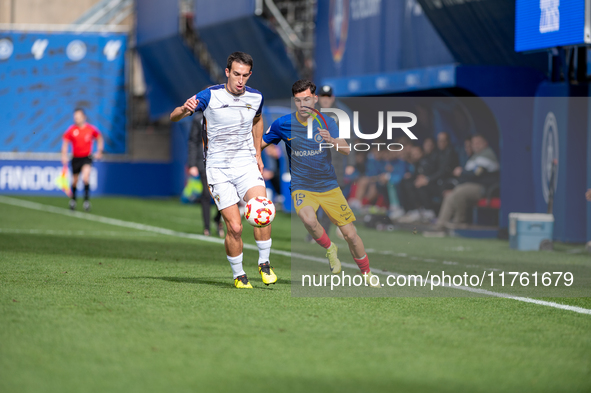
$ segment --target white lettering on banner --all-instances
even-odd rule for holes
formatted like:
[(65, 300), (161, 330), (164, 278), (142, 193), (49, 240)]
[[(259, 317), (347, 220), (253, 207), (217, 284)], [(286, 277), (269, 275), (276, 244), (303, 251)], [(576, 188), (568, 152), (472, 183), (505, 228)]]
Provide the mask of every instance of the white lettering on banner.
[(560, 0), (540, 0), (540, 17), (539, 30), (541, 34), (557, 31), (560, 29), (560, 15), (559, 10)]
[(350, 7), (351, 12), (351, 16), (353, 20), (358, 20), (367, 18), (379, 15), (381, 8), (381, 0), (351, 0)]
[(37, 39), (34, 43), (31, 48), (31, 52), (34, 56), (35, 59), (38, 60), (42, 59), (49, 42), (47, 39)]
[(103, 52), (106, 57), (108, 61), (112, 61), (116, 58), (119, 51), (122, 45), (122, 41), (120, 40), (112, 40), (108, 41), (104, 48)]
[[(55, 182), (57, 178), (61, 175), (62, 167), (44, 166), (46, 167), (36, 166), (15, 166), (5, 165), (0, 167), (0, 190), (25, 191), (50, 191), (59, 190)], [(98, 181), (98, 171), (94, 166), (91, 170), (90, 181), (90, 187), (92, 191), (96, 190)], [(78, 186), (79, 190), (83, 188), (82, 178), (80, 176)]]

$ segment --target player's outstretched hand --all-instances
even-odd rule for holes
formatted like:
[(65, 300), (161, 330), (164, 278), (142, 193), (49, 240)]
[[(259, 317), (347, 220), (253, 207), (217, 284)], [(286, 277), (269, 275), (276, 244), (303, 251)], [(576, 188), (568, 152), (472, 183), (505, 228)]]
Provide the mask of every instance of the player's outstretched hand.
[(199, 175), (199, 171), (197, 166), (194, 166), (189, 168), (189, 174), (193, 177), (197, 177)]
[(263, 174), (264, 166), (262, 159), (263, 158), (259, 155), (256, 155), (257, 164), (260, 172)]
[(328, 143), (332, 143), (333, 139), (327, 129), (318, 128), (318, 130), (323, 139)]
[(198, 102), (193, 96), (186, 101), (182, 107), (182, 109), (186, 112), (194, 113), (196, 110), (198, 103)]

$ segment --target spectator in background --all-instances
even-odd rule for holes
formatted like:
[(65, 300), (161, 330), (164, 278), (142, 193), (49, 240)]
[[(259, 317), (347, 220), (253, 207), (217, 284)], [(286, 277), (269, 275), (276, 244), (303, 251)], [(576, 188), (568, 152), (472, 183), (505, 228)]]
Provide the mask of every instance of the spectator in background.
[[(210, 236), (211, 206), (211, 195), (209, 191), (205, 167), (204, 144), (206, 135), (204, 118), (202, 110), (194, 113), (189, 139), (188, 148), (188, 158), (189, 174), (194, 177), (199, 176), (203, 186), (203, 190), (200, 201), (202, 209), (203, 226), (204, 228), (203, 232), (205, 236)], [(219, 210), (214, 220), (216, 224), (219, 237), (223, 238), (225, 235)]]
[(381, 192), (387, 195), (388, 203), (388, 216), (391, 220), (395, 220), (403, 216), (405, 212), (401, 205), (397, 189), (398, 186), (403, 179), (405, 175), (411, 168), (411, 164), (405, 160), (405, 156), (402, 151), (388, 151), (388, 164), (386, 168), (387, 172), (381, 175), (379, 186), (381, 190)]
[(472, 146), (473, 154), (467, 162), (464, 168), (458, 166), (454, 169), (453, 174), (457, 179), (458, 185), (452, 190), (447, 193), (444, 198), (435, 229), (442, 230), (445, 228), (457, 228), (467, 226), (467, 218), (469, 210), (484, 196), (487, 188), (499, 182), (499, 163), (495, 153), (488, 145), (488, 143), (482, 135), (474, 135), (472, 138)]
[(463, 150), (461, 151), (459, 156), (460, 166), (464, 167), (468, 160), (472, 155), (473, 154), (471, 142), (471, 138), (469, 137), (464, 139)]
[(87, 122), (86, 114), (82, 108), (76, 108), (73, 115), (74, 125), (70, 126), (63, 136), (62, 150), (61, 154), (62, 158), (62, 163), (65, 167), (68, 163), (68, 144), (72, 143), (73, 157), (71, 161), (72, 171), (71, 198), (69, 202), (69, 208), (74, 211), (77, 203), (76, 200), (77, 186), (79, 178), (79, 174), (82, 173), (82, 179), (84, 186), (84, 200), (83, 207), (85, 211), (90, 211), (91, 205), (89, 199), (90, 187), (89, 183), (92, 163), (93, 162), (92, 149), (93, 140), (97, 139), (97, 151), (93, 158), (100, 160), (104, 149), (104, 141), (100, 132), (92, 125)]
[[(438, 171), (438, 165), (439, 157), (433, 138), (429, 137), (423, 141), (422, 155), (415, 167), (415, 172), (412, 177), (407, 177), (404, 187), (407, 194), (407, 199), (411, 204), (410, 208), (404, 216), (400, 218), (399, 222), (404, 223), (411, 223), (422, 219), (429, 220), (435, 218), (435, 213), (431, 210), (431, 200), (434, 186), (429, 184), (429, 178)], [(419, 152), (415, 152), (416, 157)]]
[[(422, 147), (407, 144), (402, 152), (403, 159), (408, 163), (407, 170), (397, 187), (397, 193), (401, 207), (408, 213), (403, 218), (410, 214), (416, 210), (416, 214), (418, 214), (419, 205), (414, 182), (417, 177), (422, 171), (421, 167), (427, 161), (423, 161), (424, 155)], [(407, 222), (411, 222), (409, 218)]]
[(418, 191), (418, 195), (421, 207), (421, 218), (425, 221), (433, 220), (436, 216), (435, 212), (441, 200), (442, 195), (446, 182), (453, 177), (453, 169), (459, 165), (458, 155), (451, 145), (449, 134), (445, 132), (442, 132), (437, 135), (437, 150), (435, 154), (435, 160), (434, 171), (419, 175), (414, 184)]

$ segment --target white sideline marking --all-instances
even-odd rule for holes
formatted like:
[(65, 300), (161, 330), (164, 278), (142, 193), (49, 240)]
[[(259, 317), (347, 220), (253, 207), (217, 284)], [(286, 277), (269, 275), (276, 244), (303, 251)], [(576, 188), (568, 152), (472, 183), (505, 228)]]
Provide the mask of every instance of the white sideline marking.
[(112, 231), (96, 231), (74, 230), (55, 230), (33, 229), (22, 229), (0, 228), (0, 233), (27, 234), (56, 235), (79, 236), (124, 236), (153, 237), (158, 235), (150, 232), (134, 232)]
[[(223, 244), (224, 240), (196, 234), (191, 234), (148, 225), (104, 217), (88, 213), (75, 211), (70, 210), (28, 201), (21, 200), (0, 195), (0, 203), (36, 210), (64, 215), (107, 224), (152, 232), (177, 237), (199, 240), (212, 243)], [(579, 307), (534, 299), (469, 287), (443, 285), (446, 287), (496, 297), (510, 299), (533, 304), (551, 307), (583, 314), (591, 315), (591, 309), (587, 309)], [(327, 263), (326, 259), (302, 254), (272, 249), (271, 252), (278, 255), (297, 258), (322, 263)], [(373, 273), (385, 275), (401, 276), (403, 274), (381, 270), (377, 270)], [(342, 262), (341, 265), (353, 269), (358, 269), (357, 265)], [(251, 250), (258, 250), (257, 246), (245, 243), (244, 248)]]

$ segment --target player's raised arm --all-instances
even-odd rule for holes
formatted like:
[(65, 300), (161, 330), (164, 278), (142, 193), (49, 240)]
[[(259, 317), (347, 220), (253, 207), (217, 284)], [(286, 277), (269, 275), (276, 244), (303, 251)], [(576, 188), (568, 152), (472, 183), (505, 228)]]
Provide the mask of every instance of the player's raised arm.
[(177, 122), (188, 116), (192, 115), (196, 110), (200, 100), (195, 99), (195, 97), (191, 97), (181, 106), (174, 109), (170, 116), (170, 121)]
[(263, 126), (262, 115), (259, 115), (254, 118), (252, 132), (253, 136), (253, 140), (256, 153), (256, 158), (259, 169), (262, 173), (264, 167), (261, 154), (262, 150), (263, 136)]

